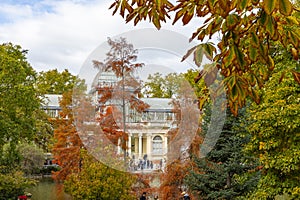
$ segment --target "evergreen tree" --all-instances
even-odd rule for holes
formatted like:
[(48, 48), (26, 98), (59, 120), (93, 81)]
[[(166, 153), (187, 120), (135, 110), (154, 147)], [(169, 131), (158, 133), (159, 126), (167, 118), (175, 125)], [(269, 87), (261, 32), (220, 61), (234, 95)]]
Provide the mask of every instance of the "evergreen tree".
[[(233, 199), (243, 195), (250, 191), (256, 184), (260, 174), (254, 169), (258, 166), (254, 159), (243, 154), (243, 147), (249, 140), (249, 136), (245, 130), (246, 121), (243, 121), (246, 109), (241, 109), (240, 112), (239, 117), (234, 117), (230, 112), (226, 117), (225, 123), (219, 139), (213, 148), (207, 155), (205, 158), (194, 158), (194, 166), (191, 172), (187, 177), (185, 181), (191, 191), (201, 199)], [(206, 107), (203, 126), (203, 137), (207, 133), (209, 126), (209, 121), (211, 114), (211, 110)], [(255, 173), (246, 173), (251, 170)]]

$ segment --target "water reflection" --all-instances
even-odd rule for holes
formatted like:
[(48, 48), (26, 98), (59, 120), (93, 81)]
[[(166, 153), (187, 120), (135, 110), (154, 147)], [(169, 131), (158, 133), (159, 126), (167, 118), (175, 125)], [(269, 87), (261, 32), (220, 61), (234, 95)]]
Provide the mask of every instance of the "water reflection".
[(71, 200), (72, 198), (63, 191), (63, 185), (59, 183), (54, 182), (51, 178), (42, 178), (44, 179), (40, 179), (38, 184), (37, 185), (37, 186), (27, 189), (26, 191), (30, 192), (32, 195), (32, 196), (31, 200)]

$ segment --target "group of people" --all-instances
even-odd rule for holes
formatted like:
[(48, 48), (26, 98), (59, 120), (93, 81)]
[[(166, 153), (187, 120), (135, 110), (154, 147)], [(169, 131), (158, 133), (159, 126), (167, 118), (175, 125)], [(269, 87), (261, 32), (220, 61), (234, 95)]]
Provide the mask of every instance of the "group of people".
[[(183, 191), (185, 192), (182, 192), (180, 199), (181, 200), (190, 200), (191, 199), (187, 192)], [(140, 196), (140, 200), (147, 200), (147, 193), (145, 192), (143, 192), (141, 198)], [(158, 200), (158, 196), (156, 194), (154, 197), (154, 200)]]
[(133, 171), (147, 169), (153, 169), (153, 162), (147, 159), (145, 160), (139, 159), (141, 160), (137, 161), (131, 160), (129, 165), (130, 167)]
[(158, 160), (155, 165), (154, 162), (148, 159), (147, 155), (145, 154), (143, 157), (143, 159), (135, 159), (135, 156), (133, 155), (129, 162), (129, 170), (132, 171), (145, 170), (143, 169), (148, 170), (146, 169), (156, 170), (160, 169), (160, 170), (164, 171), (165, 166), (166, 164), (166, 160), (165, 158), (160, 160), (158, 164)]

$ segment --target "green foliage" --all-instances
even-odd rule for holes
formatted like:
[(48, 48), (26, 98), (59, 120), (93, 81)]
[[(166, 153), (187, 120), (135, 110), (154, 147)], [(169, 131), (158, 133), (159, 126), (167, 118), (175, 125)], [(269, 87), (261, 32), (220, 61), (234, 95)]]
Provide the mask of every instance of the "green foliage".
[[(42, 96), (46, 94), (59, 94), (61, 95), (67, 92), (73, 91), (75, 86), (79, 91), (79, 89), (84, 91), (86, 89), (85, 82), (77, 77), (78, 76), (72, 75), (66, 68), (63, 72), (58, 72), (56, 68), (52, 70), (40, 72), (37, 76), (36, 85), (38, 92)], [(44, 151), (49, 152), (51, 147), (52, 143), (51, 139), (53, 134), (53, 124), (49, 120), (49, 116), (43, 111), (41, 110), (37, 112), (36, 111), (35, 116), (37, 120), (36, 128), (36, 132), (34, 140), (36, 144), (40, 147), (44, 149)]]
[(13, 200), (17, 199), (18, 195), (24, 195), (24, 193), (25, 189), (29, 187), (35, 185), (36, 181), (28, 179), (24, 177), (23, 172), (15, 170), (9, 173), (3, 173), (3, 171), (6, 171), (4, 166), (0, 166), (0, 192), (0, 200)]
[[(0, 165), (2, 164), (8, 166), (14, 167), (15, 161), (18, 162), (16, 148), (16, 146), (20, 139), (26, 141), (30, 141), (33, 137), (35, 133), (35, 126), (36, 120), (34, 116), (35, 112), (40, 108), (40, 102), (37, 96), (36, 90), (34, 86), (35, 82), (36, 73), (26, 60), (26, 51), (22, 50), (20, 46), (16, 46), (10, 43), (0, 45), (0, 123)], [(4, 150), (4, 144), (8, 145), (6, 152), (7, 156), (5, 161), (3, 156)]]
[[(232, 199), (243, 196), (255, 188), (260, 174), (254, 170), (257, 165), (257, 163), (253, 157), (246, 156), (243, 151), (243, 147), (249, 140), (249, 136), (245, 130), (245, 126), (247, 123), (243, 117), (246, 114), (244, 109), (240, 111), (239, 118), (229, 114), (226, 118), (225, 124), (222, 132), (217, 142), (213, 148), (205, 158), (194, 158), (195, 166), (192, 168), (191, 173), (186, 180), (186, 183), (195, 195), (204, 199)], [(203, 126), (203, 137), (209, 129), (210, 110), (207, 106), (205, 109), (205, 114)]]
[(178, 95), (178, 91), (180, 87), (183, 80), (183, 75), (181, 74), (171, 73), (164, 76), (158, 72), (156, 73), (148, 76), (147, 80), (144, 84), (144, 89), (145, 87), (144, 93), (143, 91), (144, 96), (155, 98), (171, 98), (177, 95)]
[(40, 148), (44, 150), (44, 152), (49, 152), (51, 147), (51, 143), (53, 135), (53, 125), (49, 120), (49, 115), (43, 110), (39, 110), (35, 113), (34, 117), (36, 118), (36, 132), (33, 139), (34, 143)]
[(253, 194), (253, 198), (259, 198), (264, 199), (273, 198), (277, 195), (281, 195), (286, 194), (291, 195), (291, 199), (298, 199), (300, 196), (299, 190), (300, 186), (300, 117), (299, 119), (300, 110), (299, 106), (300, 102), (300, 88), (294, 80), (291, 74), (287, 74), (283, 77), (282, 71), (286, 71), (292, 69), (297, 69), (298, 63), (290, 59), (286, 52), (279, 48), (275, 52), (275, 60), (277, 60), (277, 70), (275, 70), (265, 88), (262, 92), (263, 98), (260, 105), (254, 105), (249, 109), (251, 114), (250, 120), (254, 122), (248, 128), (252, 135), (252, 139), (247, 148), (249, 152), (258, 156), (263, 167), (262, 171), (263, 176), (259, 183), (257, 191)]
[(201, 79), (202, 75), (196, 70), (188, 70), (187, 72), (183, 74), (185, 79), (186, 80), (187, 80), (189, 84), (190, 84), (194, 91), (196, 96), (199, 98), (199, 108), (202, 109), (205, 103), (210, 101), (209, 98), (210, 100), (209, 94), (210, 96), (209, 90), (204, 80), (205, 79)]
[[(73, 90), (74, 86), (80, 82), (77, 76), (72, 75), (66, 68), (63, 72), (58, 72), (57, 69), (53, 69), (55, 70), (44, 71), (46, 72), (40, 72), (37, 77), (37, 81), (36, 84), (38, 88), (38, 91), (42, 94), (62, 94), (65, 92)], [(83, 82), (80, 83), (83, 84)]]
[(195, 95), (201, 99), (202, 98), (206, 100), (209, 100), (204, 98), (208, 97), (207, 96), (208, 90), (203, 80), (198, 81), (194, 81), (196, 80), (198, 75), (198, 71), (194, 70), (188, 70), (187, 72), (179, 74), (173, 73), (168, 74), (164, 76), (158, 72), (154, 74), (149, 76), (147, 80), (144, 84), (145, 91), (144, 89), (143, 94), (144, 96), (160, 98), (168, 98), (177, 97), (179, 94), (183, 86), (183, 82), (186, 81), (188, 82), (190, 86), (194, 89)]
[(27, 175), (38, 173), (39, 173), (41, 168), (42, 168), (45, 161), (45, 157), (42, 149), (40, 149), (35, 145), (33, 144), (23, 143), (18, 145), (17, 149), (19, 152), (20, 153), (21, 167), (20, 167), (23, 172)]
[[(292, 46), (290, 53), (295, 60), (299, 60), (300, 34), (299, 8), (299, 2), (288, 0), (203, 0), (199, 1), (191, 0), (180, 0), (173, 4), (173, 1), (163, 0), (132, 0), (128, 1), (120, 0), (115, 0), (110, 7), (114, 9), (113, 15), (119, 10), (122, 17), (125, 18), (126, 22), (133, 21), (135, 25), (140, 22), (149, 19), (159, 30), (161, 27), (161, 22), (165, 22), (167, 18), (173, 18), (173, 24), (181, 20), (184, 26), (189, 24), (193, 18), (204, 20), (199, 27), (196, 28), (190, 39), (191, 40), (197, 39), (201, 43), (187, 51), (187, 54), (182, 58), (185, 59), (190, 55), (194, 55), (194, 60), (196, 65), (200, 66), (204, 55), (213, 62), (217, 63), (216, 68), (225, 77), (223, 83), (227, 90), (229, 105), (233, 113), (237, 115), (237, 110), (245, 105), (247, 97), (251, 97), (254, 101), (259, 102), (260, 100), (257, 94), (258, 88), (263, 86), (263, 84), (268, 78), (275, 65), (270, 52), (272, 42), (278, 41), (287, 49)], [(202, 43), (202, 42), (215, 36), (220, 37), (216, 45), (209, 41)], [(300, 75), (299, 71), (293, 71), (295, 81), (300, 84)], [(229, 85), (229, 81), (234, 77), (235, 81), (233, 85)], [(171, 16), (168, 13), (172, 11), (176, 13)], [(198, 74), (208, 75), (202, 71)]]
[(119, 171), (111, 168), (96, 160), (85, 152), (83, 150), (82, 155), (82, 167), (79, 173), (75, 173), (69, 176), (65, 183), (65, 191), (71, 195), (74, 200), (79, 200), (83, 199), (88, 200), (92, 200), (96, 199), (107, 200), (117, 199), (122, 200), (131, 200), (135, 199), (131, 192), (131, 188), (135, 181), (135, 177), (125, 172)]

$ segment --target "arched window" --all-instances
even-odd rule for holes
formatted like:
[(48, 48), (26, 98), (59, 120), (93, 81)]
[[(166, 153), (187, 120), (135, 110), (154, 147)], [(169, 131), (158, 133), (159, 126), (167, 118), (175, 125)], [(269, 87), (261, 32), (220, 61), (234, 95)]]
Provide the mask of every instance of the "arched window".
[(163, 152), (163, 144), (162, 137), (160, 136), (155, 136), (153, 139), (153, 146), (152, 144), (153, 150), (153, 154), (162, 154)]

